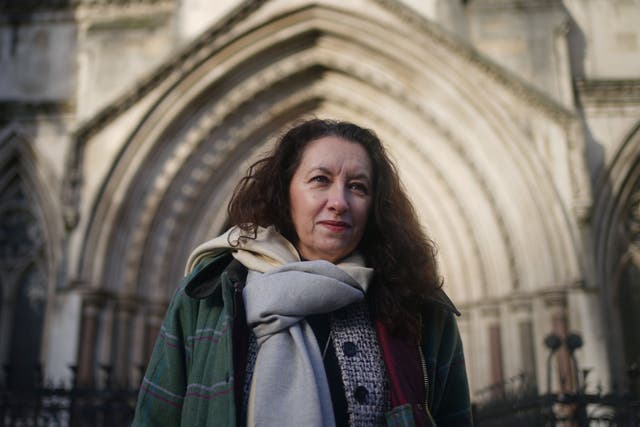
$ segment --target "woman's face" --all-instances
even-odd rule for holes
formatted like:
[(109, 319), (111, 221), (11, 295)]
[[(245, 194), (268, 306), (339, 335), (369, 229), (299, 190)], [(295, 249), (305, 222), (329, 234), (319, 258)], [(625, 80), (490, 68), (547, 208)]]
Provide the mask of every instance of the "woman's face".
[(292, 178), (289, 189), (291, 217), (297, 236), (296, 246), (302, 257), (309, 260), (319, 259), (336, 262), (350, 254), (358, 245), (365, 229), (372, 202), (373, 181), (371, 160), (365, 149), (361, 145), (338, 137), (328, 136), (314, 141), (308, 144), (303, 154), (299, 165)]

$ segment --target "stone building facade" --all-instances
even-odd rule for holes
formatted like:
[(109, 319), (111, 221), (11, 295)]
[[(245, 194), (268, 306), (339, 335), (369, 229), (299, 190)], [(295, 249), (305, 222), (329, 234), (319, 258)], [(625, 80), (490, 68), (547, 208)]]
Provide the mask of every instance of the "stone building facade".
[[(218, 3), (201, 0), (2, 0), (0, 24), (0, 362), (25, 367), (41, 362), (49, 380), (66, 379), (74, 365), (83, 384), (100, 383), (107, 365), (118, 383), (136, 385), (168, 303), (177, 288), (190, 248), (225, 229), (225, 205), (233, 187), (252, 159), (266, 151), (280, 130), (295, 119), (312, 116), (342, 118), (375, 129), (393, 155), (424, 226), (437, 243), (446, 290), (464, 314), (459, 318), (474, 399), (482, 398), (484, 390), (524, 372), (541, 390), (573, 387), (561, 351), (552, 365), (552, 384), (547, 384), (547, 350), (542, 342), (548, 334), (580, 333), (585, 345), (575, 352), (581, 367), (590, 368), (590, 387), (629, 388), (628, 368), (640, 362), (640, 132), (640, 0), (238, 0)], [(27, 368), (12, 381), (30, 381)]]

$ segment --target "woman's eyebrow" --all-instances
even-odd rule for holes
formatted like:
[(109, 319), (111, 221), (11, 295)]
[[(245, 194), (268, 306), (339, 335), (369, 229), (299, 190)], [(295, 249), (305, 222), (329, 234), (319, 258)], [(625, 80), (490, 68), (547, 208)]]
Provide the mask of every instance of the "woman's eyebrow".
[(313, 166), (309, 171), (309, 173), (317, 172), (318, 171), (326, 174), (330, 174), (334, 173), (328, 168), (323, 166)]
[[(307, 174), (311, 174), (316, 172), (320, 172), (328, 175), (332, 175), (334, 174), (330, 168), (321, 165), (319, 166), (315, 166), (310, 169)], [(367, 181), (369, 183), (371, 179), (368, 173), (362, 172), (356, 172), (356, 173), (348, 175), (348, 179), (355, 179)]]
[(370, 176), (367, 174), (363, 172), (364, 173), (357, 173), (353, 175), (349, 175), (349, 179), (353, 179), (362, 180), (369, 182), (370, 180)]

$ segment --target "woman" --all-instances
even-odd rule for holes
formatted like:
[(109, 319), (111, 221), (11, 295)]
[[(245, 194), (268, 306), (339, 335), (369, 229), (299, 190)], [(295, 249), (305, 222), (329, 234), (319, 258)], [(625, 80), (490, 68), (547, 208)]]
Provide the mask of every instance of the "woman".
[(255, 163), (236, 188), (227, 210), (233, 227), (227, 233), (198, 247), (189, 258), (186, 276), (170, 306), (141, 386), (134, 425), (274, 425), (319, 426), (344, 425), (470, 425), (471, 417), (462, 346), (455, 321), (456, 310), (440, 288), (433, 244), (423, 233), (393, 165), (376, 135), (351, 123), (314, 119), (293, 126), (281, 137), (271, 155)]

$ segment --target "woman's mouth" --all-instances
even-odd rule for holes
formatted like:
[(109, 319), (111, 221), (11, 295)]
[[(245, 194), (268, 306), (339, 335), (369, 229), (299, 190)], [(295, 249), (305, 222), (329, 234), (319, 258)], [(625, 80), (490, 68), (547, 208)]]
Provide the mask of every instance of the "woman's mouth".
[(331, 231), (336, 232), (340, 232), (345, 230), (351, 227), (352, 226), (348, 223), (342, 221), (324, 220), (326, 221), (321, 221), (318, 223)]

